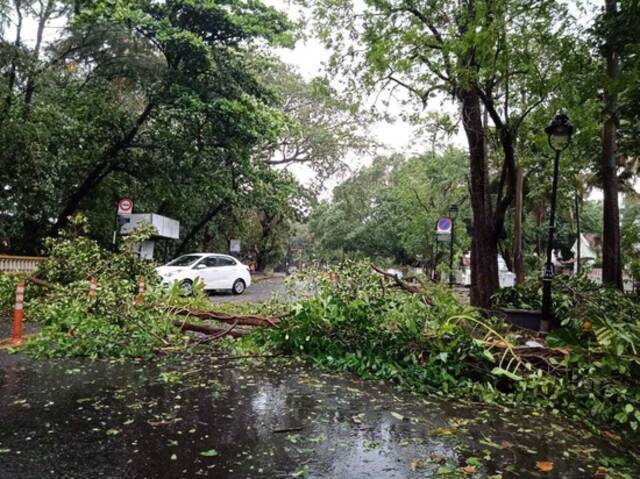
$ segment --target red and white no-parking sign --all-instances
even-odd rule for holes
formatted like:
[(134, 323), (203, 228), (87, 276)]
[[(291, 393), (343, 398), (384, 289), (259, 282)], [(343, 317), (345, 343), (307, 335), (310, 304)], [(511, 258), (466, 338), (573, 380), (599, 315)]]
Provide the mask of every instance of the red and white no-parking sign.
[(117, 208), (117, 214), (121, 215), (130, 214), (132, 213), (133, 209), (133, 201), (129, 198), (124, 197), (126, 198), (122, 198), (118, 201)]

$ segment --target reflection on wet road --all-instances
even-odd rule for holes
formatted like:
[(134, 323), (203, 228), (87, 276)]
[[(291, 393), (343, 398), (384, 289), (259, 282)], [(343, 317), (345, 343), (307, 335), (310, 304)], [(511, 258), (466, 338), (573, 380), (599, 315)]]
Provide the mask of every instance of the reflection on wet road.
[[(4, 479), (85, 478), (282, 478), (286, 477), (333, 478), (516, 477), (594, 477), (597, 456), (617, 457), (623, 454), (602, 441), (574, 431), (557, 419), (531, 414), (518, 414), (477, 405), (461, 405), (424, 396), (399, 393), (388, 387), (343, 375), (324, 374), (299, 363), (269, 361), (247, 363), (198, 357), (167, 360), (158, 364), (98, 361), (33, 361), (21, 355), (0, 354), (0, 477)], [(536, 469), (536, 461), (553, 461), (555, 471), (541, 475)]]

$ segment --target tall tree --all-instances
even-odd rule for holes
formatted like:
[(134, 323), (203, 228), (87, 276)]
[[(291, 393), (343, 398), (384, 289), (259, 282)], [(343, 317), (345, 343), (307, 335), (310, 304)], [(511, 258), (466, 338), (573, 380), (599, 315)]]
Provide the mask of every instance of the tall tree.
[[(16, 3), (11, 17), (31, 12), (41, 33), (60, 11), (68, 15), (67, 26), (48, 48), (39, 32), (33, 47), (24, 45), (20, 38), (4, 39), (5, 29), (0, 44), (0, 102), (5, 117), (0, 134), (0, 234), (10, 240), (15, 251), (36, 252), (43, 237), (64, 227), (69, 216), (80, 209), (94, 207), (97, 218), (112, 217), (111, 205), (117, 196), (139, 188), (140, 204), (170, 212), (181, 209), (170, 202), (188, 191), (209, 204), (227, 196), (213, 187), (203, 188), (204, 179), (219, 178), (222, 191), (231, 183), (225, 174), (215, 178), (216, 167), (236, 164), (236, 171), (246, 172), (249, 149), (261, 142), (276, 141), (274, 132), (282, 127), (284, 114), (273, 108), (277, 99), (256, 77), (252, 60), (265, 53), (269, 45), (291, 45), (291, 23), (279, 12), (258, 2), (231, 0), (220, 2), (171, 0), (164, 2), (125, 0), (110, 2), (75, 2), (73, 14), (67, 11), (65, 2), (42, 1)], [(155, 207), (148, 192), (158, 193)]]
[(620, 223), (618, 186), (617, 147), (617, 140), (616, 136), (618, 117), (617, 95), (616, 91), (619, 87), (620, 65), (620, 45), (613, 25), (619, 14), (617, 0), (605, 0), (605, 16), (604, 20), (609, 26), (602, 49), (606, 64), (606, 80), (604, 92), (603, 126), (602, 137), (602, 180), (604, 196), (603, 227), (603, 282), (622, 290), (622, 262), (620, 247)]
[[(336, 57), (351, 77), (372, 88), (404, 88), (426, 105), (435, 95), (447, 95), (459, 104), (462, 124), (468, 142), (471, 204), (473, 209), (472, 272), (471, 300), (473, 304), (488, 308), (493, 293), (498, 286), (497, 253), (507, 211), (514, 199), (516, 182), (516, 142), (521, 125), (528, 115), (547, 100), (560, 81), (560, 66), (563, 56), (569, 49), (569, 17), (564, 7), (553, 1), (544, 0), (535, 4), (522, 0), (466, 0), (459, 2), (444, 0), (425, 1), (413, 0), (368, 0), (363, 8), (354, 8), (352, 0), (315, 2), (320, 35), (336, 48)], [(487, 157), (485, 125), (495, 129), (499, 145), (498, 164), (493, 166)], [(497, 170), (498, 179), (495, 191), (491, 191), (492, 172)], [(351, 43), (354, 37), (365, 43), (364, 51)], [(486, 125), (482, 122), (485, 111), (491, 123)]]

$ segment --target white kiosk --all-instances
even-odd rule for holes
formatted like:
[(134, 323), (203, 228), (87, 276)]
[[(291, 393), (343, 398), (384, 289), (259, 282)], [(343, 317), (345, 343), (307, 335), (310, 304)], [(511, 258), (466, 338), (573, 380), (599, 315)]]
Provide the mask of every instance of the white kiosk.
[(176, 220), (160, 215), (152, 213), (142, 214), (120, 214), (117, 221), (121, 224), (120, 234), (125, 235), (133, 233), (140, 224), (148, 224), (154, 226), (156, 230), (156, 234), (150, 239), (135, 246), (135, 252), (145, 259), (152, 260), (153, 258), (155, 243), (155, 239), (159, 238), (170, 239), (179, 239), (180, 223)]

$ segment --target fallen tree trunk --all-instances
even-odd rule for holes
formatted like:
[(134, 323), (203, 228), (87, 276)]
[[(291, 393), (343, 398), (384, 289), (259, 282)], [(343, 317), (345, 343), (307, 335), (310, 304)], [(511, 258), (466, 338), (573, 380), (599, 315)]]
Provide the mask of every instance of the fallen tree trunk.
[[(371, 264), (371, 268), (378, 273), (385, 277), (393, 280), (396, 286), (408, 292), (413, 294), (417, 294), (421, 295), (421, 301), (426, 305), (431, 305), (431, 300), (425, 296), (424, 297), (424, 292), (421, 287), (407, 282), (402, 280), (399, 276), (389, 273), (376, 266), (375, 264)], [(383, 293), (384, 291), (384, 285), (383, 287)]]
[(46, 281), (41, 279), (34, 276), (28, 276), (27, 281), (31, 282), (36, 285), (46, 288), (51, 289), (56, 289), (60, 287), (61, 286)]
[(183, 331), (192, 331), (207, 335), (214, 336), (217, 338), (227, 335), (234, 337), (242, 337), (247, 335), (250, 332), (246, 330), (236, 330), (234, 329), (236, 325), (232, 325), (232, 327), (225, 329), (216, 328), (211, 326), (188, 323), (180, 321), (174, 321), (173, 324)]
[(396, 275), (389, 273), (385, 271), (373, 264), (371, 264), (372, 269), (378, 273), (388, 278), (394, 280), (395, 284), (404, 290), (415, 294), (420, 292), (420, 288), (416, 286), (406, 282), (401, 279)]
[(280, 319), (278, 318), (270, 318), (254, 315), (235, 315), (207, 310), (196, 310), (184, 308), (170, 308), (170, 312), (178, 316), (195, 317), (204, 320), (213, 320), (226, 323), (236, 323), (239, 325), (251, 326), (274, 327), (276, 326)]

